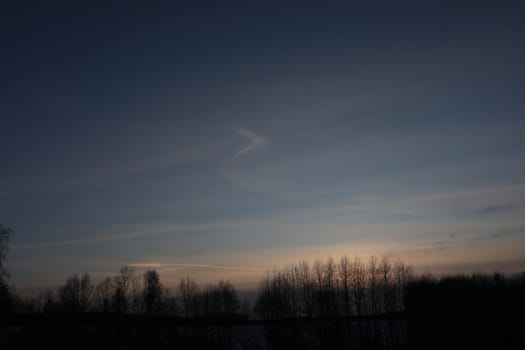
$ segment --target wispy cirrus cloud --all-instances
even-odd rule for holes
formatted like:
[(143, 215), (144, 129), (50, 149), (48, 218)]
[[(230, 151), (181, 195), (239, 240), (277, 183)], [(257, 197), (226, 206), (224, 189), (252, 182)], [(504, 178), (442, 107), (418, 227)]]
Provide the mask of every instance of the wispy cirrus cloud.
[(239, 135), (248, 141), (248, 143), (238, 150), (235, 155), (233, 155), (232, 159), (235, 159), (248, 153), (264, 147), (268, 144), (268, 140), (266, 137), (262, 136), (251, 130), (246, 129), (239, 126), (235, 126), (234, 131)]
[(136, 230), (128, 230), (115, 233), (108, 232), (95, 236), (84, 238), (61, 240), (45, 241), (30, 243), (12, 245), (16, 249), (32, 249), (67, 246), (92, 244), (133, 239), (154, 236), (170, 235), (187, 232), (217, 230), (226, 229), (230, 229), (247, 224), (241, 221), (233, 221), (231, 222), (192, 223), (188, 224), (175, 224), (157, 225), (153, 227), (146, 227)]
[(203, 269), (222, 270), (243, 271), (247, 271), (258, 272), (265, 271), (262, 269), (252, 268), (240, 266), (226, 265), (209, 264), (187, 263), (176, 263), (149, 262), (145, 263), (130, 263), (127, 265), (139, 268), (158, 268), (169, 267), (180, 268)]
[(481, 215), (494, 214), (502, 213), (506, 212), (511, 211), (518, 208), (513, 204), (490, 204), (479, 211)]

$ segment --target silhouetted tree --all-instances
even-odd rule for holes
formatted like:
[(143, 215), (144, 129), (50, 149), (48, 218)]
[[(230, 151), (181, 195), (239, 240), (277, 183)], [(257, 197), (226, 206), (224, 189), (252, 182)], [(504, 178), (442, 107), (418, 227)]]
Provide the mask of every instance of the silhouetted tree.
[(119, 274), (114, 277), (114, 286), (113, 303), (112, 301), (114, 311), (118, 313), (124, 313), (128, 312), (129, 302), (129, 287), (131, 278), (133, 273), (133, 269), (127, 265), (120, 268)]
[(216, 287), (215, 292), (218, 297), (218, 302), (217, 309), (219, 313), (223, 313), (228, 315), (232, 315), (239, 312), (240, 305), (240, 301), (236, 290), (233, 285), (230, 281), (225, 281), (221, 279), (218, 283)]
[(229, 281), (225, 281), (221, 279), (216, 285), (208, 285), (199, 292), (197, 297), (198, 301), (198, 309), (197, 314), (200, 316), (211, 316), (226, 315), (230, 316), (239, 312), (240, 304), (237, 292), (233, 286)]
[(59, 289), (58, 294), (59, 301), (63, 310), (70, 312), (84, 312), (88, 310), (93, 292), (94, 288), (91, 282), (89, 274), (85, 273), (80, 279), (77, 275), (67, 279), (66, 284)]
[(8, 245), (9, 243), (10, 236), (12, 232), (12, 230), (8, 228), (4, 228), (0, 223), (0, 281), (4, 281), (6, 284), (5, 278), (9, 277), (8, 276), (7, 270), (5, 268), (5, 263), (7, 258), (7, 254), (9, 247)]
[(408, 285), (414, 278), (414, 271), (412, 266), (406, 264), (400, 260), (396, 260), (394, 264), (394, 277), (396, 289), (395, 294), (396, 295), (395, 308), (396, 311), (400, 311), (405, 310), (405, 292)]
[(356, 313), (358, 316), (362, 316), (364, 314), (365, 306), (364, 304), (365, 300), (365, 295), (366, 281), (365, 268), (363, 264), (359, 258), (356, 258), (351, 266), (351, 278), (352, 292)]
[(369, 313), (376, 315), (381, 312), (380, 304), (380, 288), (381, 276), (376, 256), (372, 256), (369, 260), (367, 267), (367, 279), (369, 306)]
[(144, 285), (143, 296), (145, 312), (148, 315), (157, 314), (162, 312), (163, 308), (163, 304), (165, 297), (164, 288), (162, 287), (158, 273), (154, 270), (149, 270), (145, 272), (143, 277), (144, 281)]
[(346, 256), (343, 256), (340, 261), (338, 269), (339, 274), (339, 278), (341, 285), (341, 291), (345, 313), (346, 316), (351, 316), (351, 273), (352, 275), (351, 268), (351, 264), (349, 260)]
[(324, 267), (324, 263), (320, 260), (316, 260), (313, 266), (315, 279), (316, 297), (315, 299), (318, 312), (320, 316), (325, 316), (326, 312), (325, 309), (325, 305), (323, 301), (323, 286), (324, 274), (325, 270)]
[(0, 317), (9, 313), (12, 306), (11, 303), (12, 303), (11, 292), (7, 281), (8, 275), (7, 271), (5, 267), (5, 263), (7, 258), (8, 246), (9, 240), (12, 230), (8, 228), (4, 228), (1, 224), (0, 227)]
[(195, 314), (196, 294), (198, 289), (196, 284), (188, 275), (186, 278), (182, 278), (179, 283), (179, 295), (182, 305), (185, 317), (187, 318)]
[(114, 293), (114, 285), (110, 277), (106, 277), (105, 279), (100, 282), (97, 286), (95, 290), (95, 298), (98, 305), (98, 309), (103, 312), (107, 312), (111, 311), (112, 300)]
[(287, 281), (286, 286), (288, 289), (287, 294), (289, 299), (290, 305), (290, 312), (293, 317), (297, 317), (299, 313), (298, 292), (298, 268), (295, 264), (291, 264), (285, 267), (284, 273), (284, 277)]
[(126, 298), (129, 299), (128, 305), (129, 303), (128, 311), (132, 313), (140, 313), (142, 308), (143, 279), (141, 275), (132, 270), (129, 279), (129, 296)]
[(395, 293), (396, 289), (393, 276), (393, 266), (388, 257), (383, 257), (381, 261), (379, 266), (381, 277), (381, 287), (383, 303), (384, 311), (388, 313), (395, 311), (396, 298)]
[(52, 291), (48, 290), (43, 294), (42, 299), (42, 312), (48, 314), (54, 312), (56, 309), (56, 301), (54, 295)]
[(339, 314), (338, 295), (337, 266), (331, 257), (329, 257), (324, 265), (325, 269), (324, 278), (323, 282), (324, 296), (323, 300), (326, 305), (325, 308), (329, 316), (335, 316)]
[(305, 261), (299, 262), (298, 271), (299, 283), (301, 290), (301, 296), (303, 303), (304, 315), (308, 317), (312, 317), (313, 315), (315, 302), (314, 295), (314, 284), (311, 275), (309, 264)]
[(272, 291), (271, 284), (271, 279), (269, 275), (266, 275), (259, 283), (258, 294), (256, 302), (254, 306), (254, 312), (261, 318), (265, 320), (271, 320), (276, 318), (274, 311), (274, 307), (275, 303), (274, 298)]

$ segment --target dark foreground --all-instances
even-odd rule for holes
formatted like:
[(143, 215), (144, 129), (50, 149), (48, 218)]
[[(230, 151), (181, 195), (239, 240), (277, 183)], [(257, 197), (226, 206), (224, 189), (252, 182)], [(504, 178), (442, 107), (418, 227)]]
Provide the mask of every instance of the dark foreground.
[(364, 317), (311, 319), (303, 318), (283, 320), (263, 321), (232, 319), (217, 319), (187, 320), (174, 317), (131, 315), (117, 315), (98, 313), (59, 315), (31, 314), (15, 316), (3, 321), (0, 328), (0, 349), (7, 349), (525, 349), (525, 326), (523, 314), (492, 312), (489, 305), (486, 310), (460, 315), (450, 315), (443, 309), (435, 309), (423, 315), (418, 312)]
[[(193, 316), (185, 317), (157, 314), (130, 314), (111, 312), (71, 312), (55, 309), (51, 312), (2, 314), (0, 318), (0, 349), (225, 349), (435, 349), (525, 349), (525, 274), (509, 279), (496, 274), (492, 276), (459, 277), (436, 279), (420, 277), (408, 283), (403, 290), (403, 311), (377, 314), (369, 313), (358, 316), (343, 312), (344, 303), (328, 304), (329, 294), (325, 295), (325, 302), (313, 308), (326, 315), (302, 315), (291, 317), (289, 313), (281, 312), (287, 306), (277, 294), (267, 294), (265, 299), (260, 296), (257, 311), (252, 318), (238, 313), (209, 314), (201, 317)], [(372, 290), (363, 290), (370, 295)]]

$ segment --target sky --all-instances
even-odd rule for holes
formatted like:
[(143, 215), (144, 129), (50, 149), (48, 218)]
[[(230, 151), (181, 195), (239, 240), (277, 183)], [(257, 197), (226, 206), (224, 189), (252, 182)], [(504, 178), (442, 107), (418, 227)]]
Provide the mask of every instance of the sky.
[(73, 274), (89, 272), (94, 280), (116, 273), (123, 264), (141, 271), (155, 267), (165, 285), (173, 288), (181, 277), (191, 275), (201, 284), (229, 278), (240, 290), (254, 288), (266, 271), (289, 263), (320, 258), (387, 256), (409, 262), (420, 272), (449, 273), (525, 270), (525, 84), (525, 6), (516, 1), (178, 1), (139, 2), (132, 1), (22, 2), (0, 4), (0, 164), (0, 224), (13, 229), (7, 265), (11, 282), (20, 292), (57, 286)]

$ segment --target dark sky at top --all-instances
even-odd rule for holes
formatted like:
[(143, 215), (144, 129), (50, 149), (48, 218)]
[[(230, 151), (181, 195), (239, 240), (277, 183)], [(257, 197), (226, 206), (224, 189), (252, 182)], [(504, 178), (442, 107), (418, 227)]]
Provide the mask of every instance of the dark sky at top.
[(520, 1), (196, 1), (148, 2), (120, 1), (14, 2), (0, 4), (0, 163), (0, 224), (14, 228), (9, 264), (13, 283), (23, 289), (57, 284), (70, 274), (88, 271), (98, 277), (115, 271), (123, 264), (158, 268), (170, 284), (189, 272), (204, 280), (222, 275), (247, 285), (275, 264), (342, 254), (363, 256), (391, 254), (433, 271), (512, 269), (524, 267), (522, 259), (525, 248), (525, 119), (524, 114), (525, 38), (525, 6)]

